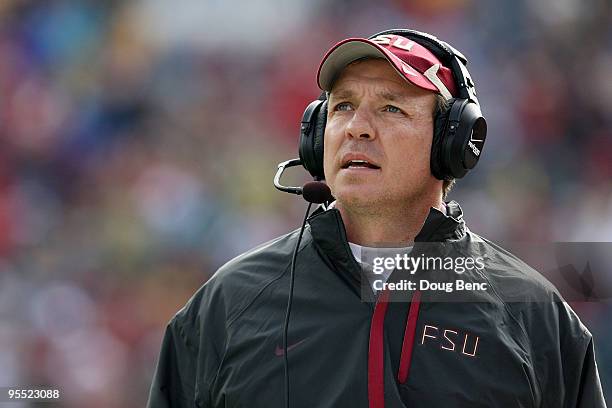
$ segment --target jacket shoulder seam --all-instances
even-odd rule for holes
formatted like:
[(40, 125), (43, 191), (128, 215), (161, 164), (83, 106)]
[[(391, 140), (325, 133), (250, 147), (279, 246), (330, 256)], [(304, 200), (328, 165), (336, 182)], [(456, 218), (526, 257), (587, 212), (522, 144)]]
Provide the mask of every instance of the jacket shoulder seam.
[[(292, 262), (290, 260), (289, 263), (284, 267), (280, 273), (269, 280), (263, 284), (263, 285), (247, 304), (232, 317), (229, 319), (226, 327), (228, 328), (240, 317), (244, 314), (268, 287), (275, 282), (282, 278), (290, 267)], [(304, 250), (305, 246), (298, 250), (298, 254)]]
[(278, 280), (287, 272), (288, 266), (286, 266), (278, 275), (272, 278), (262, 286), (259, 290), (253, 297), (242, 309), (237, 312), (235, 316), (229, 319), (226, 327), (229, 328), (244, 312), (250, 308), (255, 301), (263, 292), (266, 289), (273, 283)]

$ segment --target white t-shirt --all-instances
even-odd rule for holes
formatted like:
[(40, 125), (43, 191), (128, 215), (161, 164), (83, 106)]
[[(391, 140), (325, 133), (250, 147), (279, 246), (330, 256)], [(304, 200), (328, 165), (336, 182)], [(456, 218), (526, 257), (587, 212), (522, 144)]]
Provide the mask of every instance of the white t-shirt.
[[(349, 242), (349, 245), (355, 259), (361, 265), (363, 270), (366, 274), (375, 294), (376, 292), (373, 286), (375, 280), (382, 280), (386, 282), (393, 271), (393, 269), (384, 269), (383, 273), (378, 274), (373, 272), (373, 266), (372, 261), (374, 257), (395, 257), (396, 253), (402, 256), (411, 252), (413, 246), (398, 248), (376, 248), (363, 246)], [(332, 201), (326, 209), (335, 208), (336, 201)], [(443, 213), (448, 214), (448, 206), (443, 201), (444, 208)]]
[(381, 262), (376, 265), (382, 270), (379, 274), (374, 272), (374, 268), (375, 258), (387, 258), (385, 257), (395, 258), (398, 254), (403, 257), (404, 254), (409, 254), (412, 250), (413, 246), (394, 248), (380, 248), (363, 246), (349, 242), (350, 249), (355, 259), (362, 267), (363, 272), (367, 277), (375, 294), (374, 281), (379, 280), (386, 282), (395, 268), (388, 269), (383, 267)]

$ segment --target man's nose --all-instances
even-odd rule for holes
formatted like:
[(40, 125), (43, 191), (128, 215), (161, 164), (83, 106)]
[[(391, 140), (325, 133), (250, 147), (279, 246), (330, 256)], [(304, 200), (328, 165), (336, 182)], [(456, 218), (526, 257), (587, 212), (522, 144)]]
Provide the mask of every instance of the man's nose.
[(357, 108), (353, 116), (347, 124), (345, 130), (345, 134), (347, 137), (363, 139), (372, 139), (376, 137), (371, 115), (364, 107), (360, 106), (361, 107)]

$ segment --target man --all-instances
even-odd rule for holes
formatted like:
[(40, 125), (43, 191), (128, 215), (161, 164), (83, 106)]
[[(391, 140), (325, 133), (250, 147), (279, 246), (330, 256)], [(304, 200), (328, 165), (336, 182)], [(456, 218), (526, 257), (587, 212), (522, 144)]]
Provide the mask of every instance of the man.
[[(471, 81), (460, 60), (444, 59), (447, 43), (442, 51), (424, 34), (391, 30), (369, 39), (347, 39), (330, 50), (321, 63), (317, 82), (328, 98), (320, 107), (319, 123), (302, 129), (318, 129), (323, 139), (322, 163), (309, 164), (304, 151), (303, 164), (309, 171), (320, 165), (336, 202), (320, 208), (310, 217), (294, 263), (295, 280), (287, 346), (283, 347), (282, 330), (292, 268), (292, 253), (301, 231), (294, 231), (243, 254), (222, 267), (169, 323), (151, 390), (148, 407), (284, 407), (284, 356), (289, 362), (289, 407), (605, 407), (595, 362), (592, 336), (552, 286), (512, 255), (468, 230), (458, 203), (443, 201), (454, 176), (460, 177), (476, 163), (484, 141), (484, 129)], [(400, 270), (371, 273), (363, 254), (369, 251), (395, 251), (404, 255), (431, 242), (456, 244), (487, 260), (480, 268), (461, 276), (467, 281), (483, 280), (483, 290), (470, 292), (468, 301), (439, 301), (441, 295), (417, 287), (395, 303), (383, 283), (399, 283)]]

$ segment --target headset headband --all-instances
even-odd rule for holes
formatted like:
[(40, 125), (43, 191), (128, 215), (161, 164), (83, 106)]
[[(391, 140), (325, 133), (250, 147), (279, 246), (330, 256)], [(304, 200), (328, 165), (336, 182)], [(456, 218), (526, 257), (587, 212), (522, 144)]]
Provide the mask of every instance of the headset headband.
[(447, 43), (430, 34), (414, 30), (404, 29), (390, 29), (375, 34), (369, 37), (370, 40), (381, 35), (398, 35), (412, 39), (428, 49), (451, 69), (459, 91), (460, 98), (467, 99), (479, 104), (476, 94), (475, 85), (467, 68), (467, 58), (459, 51)]

